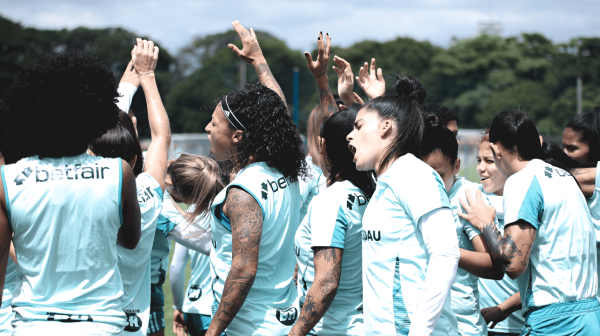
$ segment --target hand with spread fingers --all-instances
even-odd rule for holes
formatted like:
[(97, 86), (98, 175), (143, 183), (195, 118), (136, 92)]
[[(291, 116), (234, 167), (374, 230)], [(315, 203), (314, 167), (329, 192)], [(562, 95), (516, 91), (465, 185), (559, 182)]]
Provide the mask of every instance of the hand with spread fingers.
[(496, 211), (494, 207), (486, 205), (483, 199), (481, 191), (477, 190), (475, 199), (469, 190), (465, 190), (466, 200), (459, 198), (459, 201), (462, 207), (467, 213), (463, 213), (459, 208), (458, 214), (460, 217), (466, 220), (479, 230), (483, 232), (483, 227), (489, 225), (494, 225), (493, 220), (494, 222)]
[(373, 99), (377, 97), (385, 95), (385, 81), (383, 77), (381, 68), (377, 69), (375, 65), (376, 61), (375, 58), (372, 58), (369, 73), (369, 66), (367, 62), (365, 62), (364, 66), (360, 68), (359, 72), (359, 76), (356, 77), (357, 83), (364, 91), (369, 99)]
[(353, 94), (354, 78), (352, 71), (351, 66), (347, 61), (340, 57), (334, 55), (334, 61), (339, 67), (333, 66), (333, 70), (335, 71), (338, 77), (338, 93), (340, 97), (344, 103), (344, 105), (348, 106), (356, 102), (355, 97)]
[(307, 60), (307, 64), (309, 69), (315, 78), (319, 92), (320, 102), (323, 116), (328, 116), (338, 111), (339, 111), (332, 94), (329, 85), (329, 80), (327, 74), (327, 70), (329, 59), (331, 44), (331, 39), (326, 32), (326, 39), (325, 41), (321, 31), (317, 39), (318, 49), (317, 61), (313, 61), (312, 55), (308, 52), (305, 52), (304, 55)]
[(152, 41), (142, 40), (141, 38), (137, 38), (137, 45), (135, 45), (131, 53), (132, 57), (133, 65), (138, 76), (153, 73), (156, 67), (158, 59), (159, 52), (159, 48), (155, 46)]
[(249, 31), (240, 23), (236, 19), (232, 24), (234, 28), (238, 34), (241, 40), (242, 44), (242, 50), (241, 50), (233, 44), (228, 44), (228, 46), (231, 50), (235, 52), (237, 56), (245, 62), (251, 64), (255, 62), (265, 60), (263, 55), (255, 33), (252, 27)]

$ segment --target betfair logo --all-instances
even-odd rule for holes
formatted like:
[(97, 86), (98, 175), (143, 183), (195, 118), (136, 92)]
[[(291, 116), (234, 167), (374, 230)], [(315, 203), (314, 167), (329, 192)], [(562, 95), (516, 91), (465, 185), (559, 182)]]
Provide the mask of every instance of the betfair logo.
[(82, 321), (93, 322), (92, 316), (88, 315), (64, 314), (62, 313), (47, 312), (47, 320), (50, 321), (71, 322), (77, 322)]
[(127, 312), (126, 310), (127, 324), (124, 329), (126, 331), (130, 332), (134, 332), (140, 330), (142, 326), (142, 322), (141, 318), (136, 314), (138, 313), (131, 312)]
[(261, 183), (261, 195), (262, 199), (267, 200), (268, 198), (268, 194), (269, 188), (269, 186), (273, 193), (277, 192), (277, 191), (285, 189), (289, 184), (289, 183), (283, 176), (276, 181), (272, 181), (268, 180), (265, 182)]
[(358, 205), (361, 206), (365, 205), (368, 203), (368, 199), (366, 196), (358, 194), (354, 193), (356, 194), (348, 194), (347, 205), (347, 209), (352, 210), (356, 199), (357, 201), (358, 199)]
[(72, 167), (65, 165), (65, 167), (58, 167), (50, 169), (47, 167), (43, 167), (35, 166), (33, 170), (29, 167), (24, 168), (22, 172), (17, 175), (13, 182), (17, 185), (21, 185), (27, 181), (32, 175), (35, 176), (35, 183), (42, 183), (51, 180), (55, 181), (60, 180), (97, 179), (104, 179), (105, 170), (111, 169), (109, 167), (93, 166), (82, 166), (80, 163)]

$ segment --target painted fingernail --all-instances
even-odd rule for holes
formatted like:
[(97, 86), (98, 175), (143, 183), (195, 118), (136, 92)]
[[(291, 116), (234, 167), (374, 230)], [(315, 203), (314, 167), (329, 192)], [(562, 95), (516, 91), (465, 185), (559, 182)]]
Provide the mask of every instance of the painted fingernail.
[(320, 40), (320, 37), (318, 37), (318, 40)]

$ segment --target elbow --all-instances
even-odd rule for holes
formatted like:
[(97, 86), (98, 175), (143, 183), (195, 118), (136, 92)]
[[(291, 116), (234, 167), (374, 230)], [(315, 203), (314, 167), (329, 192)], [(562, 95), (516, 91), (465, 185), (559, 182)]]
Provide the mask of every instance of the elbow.
[(506, 267), (505, 266), (504, 271), (509, 277), (510, 278), (514, 280), (518, 278), (525, 273), (526, 269), (527, 269), (527, 265), (523, 266), (524, 265), (510, 265)]
[(501, 270), (503, 269), (495, 269), (490, 275), (489, 279), (499, 281), (503, 279), (505, 273)]

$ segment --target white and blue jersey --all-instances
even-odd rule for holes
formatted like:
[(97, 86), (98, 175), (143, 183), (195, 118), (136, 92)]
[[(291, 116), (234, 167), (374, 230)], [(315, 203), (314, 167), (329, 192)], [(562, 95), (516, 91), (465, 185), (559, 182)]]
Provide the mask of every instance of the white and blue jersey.
[[(502, 303), (519, 291), (517, 281), (512, 279), (505, 274), (502, 280), (496, 280), (480, 278), (478, 283), (480, 307), (482, 308), (495, 307)], [(491, 331), (501, 333), (520, 333), (525, 321), (522, 309), (514, 312), (506, 319), (496, 324)], [(503, 197), (492, 194), (484, 193), (496, 210), (497, 227), (502, 234), (504, 234), (504, 220)], [(480, 185), (480, 191), (484, 192)]]
[(560, 303), (596, 298), (598, 285), (597, 274), (596, 240), (593, 223), (585, 199), (573, 177), (568, 173), (540, 160), (534, 159), (524, 168), (507, 179), (504, 190), (504, 211), (505, 225), (509, 225), (523, 219), (537, 230), (537, 235), (532, 248), (527, 271), (517, 279), (524, 310)]
[(295, 245), (298, 267), (298, 287), (301, 306), (314, 280), (315, 273), (313, 247), (331, 247), (343, 249), (343, 258), (341, 270), (340, 281), (336, 295), (325, 315), (314, 328), (314, 333), (326, 335), (363, 335), (362, 296), (362, 218), (369, 200), (361, 190), (348, 181), (335, 182), (335, 183), (321, 192), (312, 200), (306, 217), (297, 231), (295, 238)]
[(16, 285), (12, 304), (15, 312), (15, 320), (24, 322), (47, 321), (83, 321), (103, 323), (121, 329), (125, 327), (126, 318), (121, 306), (123, 287), (118, 266), (117, 235), (122, 223), (121, 197), (122, 179), (122, 160), (98, 157), (82, 154), (74, 157), (50, 158), (31, 157), (1, 168), (9, 220), (14, 234), (13, 240), (18, 261)]
[(307, 213), (309, 205), (311, 201), (319, 192), (327, 187), (327, 181), (320, 167), (314, 164), (311, 157), (307, 155), (306, 161), (309, 172), (308, 180), (306, 181), (299, 179), (299, 187), (302, 200), (301, 204), (302, 203), (300, 211), (300, 221), (303, 221)]
[(165, 282), (169, 259), (169, 255), (171, 246), (171, 239), (167, 237), (168, 235), (179, 221), (184, 220), (178, 210), (174, 205), (172, 201), (169, 193), (165, 190), (163, 205), (161, 212), (158, 218), (151, 255), (151, 283), (154, 285), (163, 285)]
[(0, 335), (12, 335), (13, 331), (12, 322), (14, 315), (11, 304), (12, 304), (13, 292), (15, 288), (17, 281), (17, 266), (10, 256), (8, 259), (6, 271), (4, 287), (3, 291), (2, 302), (0, 310)]
[[(600, 269), (600, 162), (598, 162), (596, 167), (595, 188), (593, 195), (587, 200), (588, 206), (594, 227), (596, 238), (597, 260), (597, 269)], [(598, 277), (599, 285), (600, 287), (600, 277)], [(600, 298), (600, 293), (598, 295)]]
[(268, 166), (264, 161), (249, 165), (241, 170), (231, 184), (218, 194), (211, 208), (213, 245), (210, 257), (213, 280), (213, 293), (215, 297), (213, 308), (214, 314), (221, 299), (224, 286), (231, 267), (232, 259), (232, 236), (230, 220), (221, 212), (229, 189), (235, 186), (243, 189), (251, 195), (260, 206), (263, 214), (263, 224), (257, 271), (254, 283), (247, 296), (245, 302), (226, 330), (227, 336), (244, 335), (287, 335), (298, 316), (298, 308), (297, 294), (293, 279), (295, 264), (295, 258), (293, 245), (295, 232), (299, 224), (300, 211), (299, 206), (301, 199), (298, 183), (291, 183), (277, 170)]
[[(478, 277), (458, 267), (455, 279), (451, 289), (451, 305), (453, 313), (456, 315), (459, 334), (463, 336), (477, 336), (487, 334), (487, 326), (480, 312), (478, 284)], [(458, 211), (465, 212), (460, 203), (460, 199), (466, 199), (465, 191), (469, 190), (474, 197), (479, 189), (479, 185), (462, 178), (458, 178), (448, 193), (448, 197), (450, 201), (457, 233), (460, 248), (471, 251), (475, 250), (471, 241), (482, 233), (465, 220), (458, 216)], [(484, 194), (483, 197), (484, 201), (489, 205), (491, 205)]]
[[(363, 217), (363, 296), (365, 327), (365, 335), (408, 335), (411, 319), (418, 306), (425, 282), (429, 257), (419, 225), (421, 218), (434, 210), (451, 206), (441, 178), (431, 167), (411, 154), (406, 154), (395, 161), (387, 171), (378, 178), (376, 189)], [(432, 335), (457, 335), (457, 321), (451, 309), (451, 295), (448, 296), (440, 318)]]
[(131, 250), (118, 246), (119, 260), (119, 267), (123, 283), (124, 294), (120, 301), (127, 316), (128, 323), (124, 331), (133, 332), (141, 331), (145, 335), (149, 323), (150, 301), (150, 257), (157, 225), (157, 220), (162, 208), (163, 200), (163, 192), (157, 180), (145, 172), (136, 177), (137, 197), (141, 213), (141, 236), (136, 248)]
[(212, 281), (210, 266), (210, 257), (194, 250), (188, 249), (188, 253), (191, 260), (191, 275), (186, 292), (183, 305), (183, 310), (185, 313), (192, 314), (211, 315), (212, 304), (214, 300), (211, 287)]

